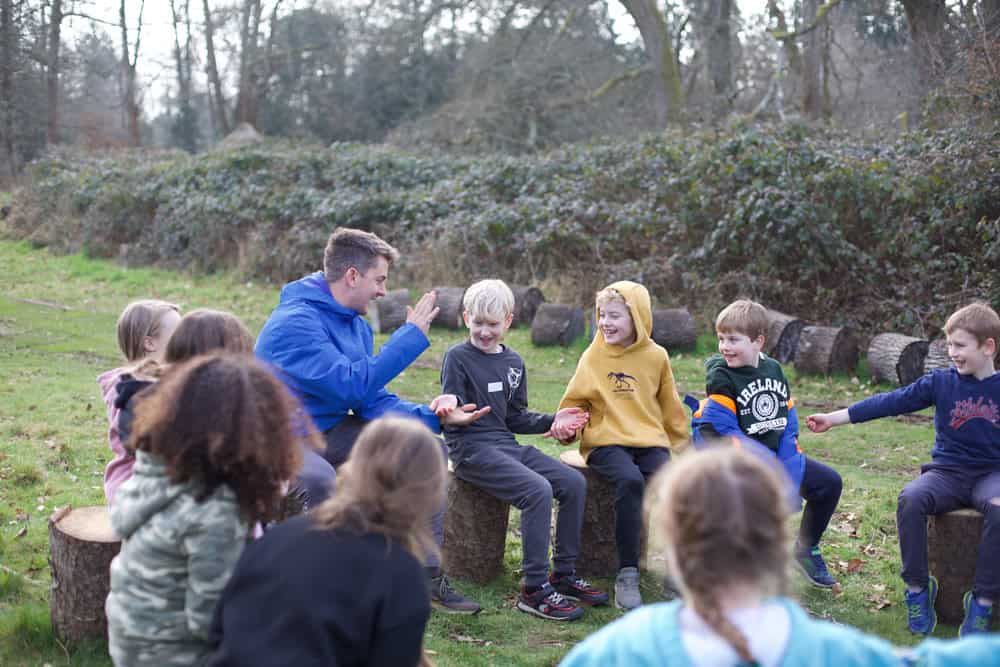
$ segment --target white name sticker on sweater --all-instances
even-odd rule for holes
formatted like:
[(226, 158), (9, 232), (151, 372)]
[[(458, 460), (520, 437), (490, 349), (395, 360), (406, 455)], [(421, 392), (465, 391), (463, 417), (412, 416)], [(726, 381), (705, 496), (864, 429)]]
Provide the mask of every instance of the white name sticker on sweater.
[(497, 392), (503, 392), (503, 382), (492, 382), (488, 384), (488, 393)]

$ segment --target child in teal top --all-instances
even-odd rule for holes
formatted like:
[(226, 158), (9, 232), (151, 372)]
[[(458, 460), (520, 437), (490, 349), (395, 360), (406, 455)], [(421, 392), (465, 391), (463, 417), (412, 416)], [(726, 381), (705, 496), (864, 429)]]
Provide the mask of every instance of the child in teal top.
[(668, 570), (684, 599), (643, 607), (611, 624), (576, 646), (561, 664), (565, 667), (624, 665), (688, 666), (712, 665), (722, 667), (753, 664), (768, 667), (800, 665), (836, 667), (902, 665), (892, 645), (846, 626), (810, 618), (795, 602), (779, 595), (785, 587), (789, 556), (783, 481), (776, 470), (758, 457), (733, 447), (713, 447), (677, 460), (653, 483), (650, 497), (652, 528), (662, 539)]

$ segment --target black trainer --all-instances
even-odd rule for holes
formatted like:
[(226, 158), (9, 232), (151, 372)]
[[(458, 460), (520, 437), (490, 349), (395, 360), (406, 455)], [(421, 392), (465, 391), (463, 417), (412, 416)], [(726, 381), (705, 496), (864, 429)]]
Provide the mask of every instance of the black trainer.
[(587, 581), (573, 574), (567, 575), (559, 575), (552, 573), (549, 578), (549, 582), (556, 591), (564, 597), (581, 604), (592, 606), (598, 606), (608, 603), (609, 595), (591, 586)]
[(521, 611), (551, 620), (565, 621), (576, 620), (584, 615), (584, 610), (565, 598), (547, 582), (534, 593), (527, 593), (523, 586), (518, 597), (517, 608)]
[(474, 601), (463, 596), (453, 589), (448, 579), (443, 573), (435, 577), (429, 577), (428, 582), (432, 607), (447, 613), (462, 614), (477, 614), (481, 609), (480, 605)]

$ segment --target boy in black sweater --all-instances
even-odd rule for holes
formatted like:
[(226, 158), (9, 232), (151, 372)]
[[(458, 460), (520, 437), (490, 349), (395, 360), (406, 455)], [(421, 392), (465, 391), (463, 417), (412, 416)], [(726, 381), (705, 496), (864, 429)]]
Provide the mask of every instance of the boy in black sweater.
[[(522, 611), (553, 620), (575, 620), (584, 613), (574, 602), (596, 605), (608, 602), (608, 596), (574, 575), (575, 560), (578, 554), (587, 483), (580, 473), (530, 446), (520, 446), (513, 434), (541, 434), (567, 440), (588, 418), (580, 408), (567, 408), (551, 416), (527, 411), (526, 373), (522, 357), (501, 342), (513, 319), (514, 297), (508, 286), (500, 280), (486, 280), (473, 284), (465, 293), (463, 318), (470, 331), (470, 339), (449, 349), (442, 363), (441, 382), (444, 391), (458, 395), (460, 404), (471, 401), (482, 407), (488, 405), (492, 410), (477, 421), (464, 427), (445, 427), (444, 432), (456, 476), (521, 509), (524, 583), (516, 606)], [(560, 503), (553, 556), (554, 572), (549, 575), (548, 556), (553, 497)]]

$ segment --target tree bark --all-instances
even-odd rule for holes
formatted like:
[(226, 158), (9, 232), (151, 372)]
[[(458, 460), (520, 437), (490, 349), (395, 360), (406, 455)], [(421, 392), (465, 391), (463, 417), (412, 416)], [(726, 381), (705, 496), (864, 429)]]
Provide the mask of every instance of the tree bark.
[(995, 35), (1000, 32), (1000, 0), (981, 0), (980, 5), (980, 15), (987, 34)]
[[(821, 32), (817, 30), (810, 30), (804, 37), (803, 76), (802, 80), (803, 88), (802, 109), (805, 115), (814, 120), (822, 116), (822, 89), (821, 85), (822, 55), (822, 45)], [(803, 5), (803, 20), (806, 25), (811, 24), (817, 20), (817, 13), (821, 0), (804, 0)]]
[(767, 310), (768, 329), (764, 352), (781, 363), (791, 362), (795, 357), (802, 329), (806, 326), (804, 321), (795, 317), (773, 310)]
[(245, 122), (257, 128), (257, 113), (259, 105), (257, 75), (256, 71), (258, 56), (260, 24), (262, 12), (261, 0), (245, 0), (241, 16), (240, 42), (241, 46), (239, 75), (235, 123)]
[(796, 76), (801, 78), (804, 69), (801, 52), (793, 36), (789, 36), (788, 26), (783, 12), (778, 5), (777, 0), (768, 0), (767, 5), (769, 15), (775, 23), (777, 37), (780, 41), (791, 70)]
[(119, 16), (122, 46), (122, 64), (124, 77), (125, 109), (130, 145), (137, 147), (141, 145), (141, 137), (139, 123), (139, 111), (136, 87), (136, 69), (141, 40), (142, 20), (144, 8), (144, 0), (140, 2), (137, 25), (135, 44), (130, 57), (130, 51), (126, 18), (126, 0), (121, 0), (119, 7)]
[(584, 333), (584, 315), (582, 309), (574, 306), (550, 303), (544, 303), (539, 306), (532, 323), (531, 332), (532, 344), (540, 346), (556, 344), (566, 346)]
[(827, 375), (837, 372), (851, 373), (856, 369), (859, 353), (856, 339), (852, 331), (843, 327), (806, 326), (802, 329), (796, 354), (794, 364), (799, 372)]
[(509, 505), (473, 485), (458, 478), (449, 472), (447, 508), (445, 513), (442, 558), (444, 568), (451, 576), (479, 583), (486, 583), (502, 575), (509, 517)]
[(434, 287), (433, 290), (436, 294), (436, 305), (441, 309), (431, 324), (453, 330), (463, 327), (462, 314), (465, 288), (455, 287)]
[(942, 74), (950, 59), (950, 52), (947, 31), (948, 10), (945, 0), (902, 0), (905, 15), (909, 32), (923, 65), (929, 67), (934, 76)]
[(55, 513), (49, 521), (50, 562), (51, 570), (50, 609), (53, 632), (67, 646), (76, 644), (86, 639), (101, 639), (107, 636), (107, 621), (104, 609), (106, 599), (110, 590), (110, 563), (120, 550), (121, 542), (111, 529), (106, 506), (62, 510)]
[(664, 347), (670, 352), (694, 349), (697, 341), (697, 329), (694, 319), (686, 308), (676, 308), (674, 309), (660, 309), (652, 311), (652, 327), (651, 338), (658, 344)]
[(18, 170), (17, 157), (13, 139), (15, 90), (13, 74), (15, 68), (16, 38), (14, 27), (13, 0), (0, 0), (0, 147), (5, 155), (0, 155), (0, 161), (6, 169), (7, 174), (0, 171), (0, 175), (12, 179)]
[(684, 100), (681, 80), (676, 58), (665, 19), (655, 0), (620, 0), (622, 4), (633, 18), (638, 28), (643, 41), (645, 53), (653, 69), (655, 80), (654, 96), (656, 105), (656, 115), (658, 123), (663, 127), (683, 106)]
[(899, 385), (908, 385), (924, 374), (924, 367), (929, 345), (929, 341), (893, 333), (884, 333), (874, 337), (869, 344), (867, 355), (869, 369), (873, 381), (886, 381)]
[(46, 143), (51, 146), (59, 143), (59, 126), (60, 122), (59, 105), (60, 52), (61, 44), (61, 22), (63, 18), (62, 0), (51, 0), (51, 5), (49, 21), (49, 31), (46, 53), (46, 84), (47, 110)]
[(206, 58), (206, 72), (212, 93), (210, 96), (214, 122), (217, 133), (226, 136), (231, 130), (226, 111), (226, 103), (223, 95), (221, 81), (217, 65), (214, 42), (214, 28), (208, 0), (203, 0), (203, 9), (205, 24)]
[(972, 509), (961, 509), (953, 512), (931, 516), (928, 528), (928, 551), (930, 571), (938, 580), (939, 588), (935, 606), (938, 617), (942, 622), (960, 626), (964, 617), (963, 598), (964, 592), (972, 589), (978, 550), (983, 530), (983, 515)]

